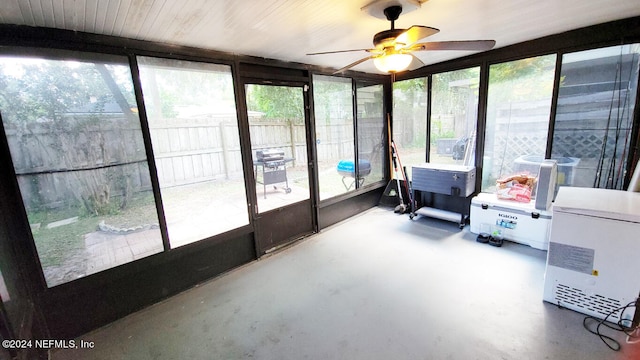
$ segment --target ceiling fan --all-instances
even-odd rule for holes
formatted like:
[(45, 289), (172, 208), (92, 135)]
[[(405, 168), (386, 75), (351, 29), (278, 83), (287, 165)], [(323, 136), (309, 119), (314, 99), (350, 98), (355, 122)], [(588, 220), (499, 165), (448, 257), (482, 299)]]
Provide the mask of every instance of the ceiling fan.
[(349, 52), (368, 51), (371, 55), (356, 61), (338, 70), (334, 74), (343, 72), (372, 58), (377, 69), (387, 73), (395, 73), (406, 70), (413, 61), (424, 66), (423, 62), (412, 53), (416, 51), (445, 50), (459, 50), (482, 51), (491, 49), (495, 44), (494, 40), (447, 41), (417, 43), (422, 39), (438, 33), (439, 29), (426, 26), (414, 25), (407, 29), (395, 29), (395, 22), (402, 11), (402, 6), (394, 5), (384, 9), (384, 14), (387, 20), (391, 22), (391, 29), (379, 32), (373, 36), (374, 49), (359, 49), (311, 53), (306, 55), (317, 55)]

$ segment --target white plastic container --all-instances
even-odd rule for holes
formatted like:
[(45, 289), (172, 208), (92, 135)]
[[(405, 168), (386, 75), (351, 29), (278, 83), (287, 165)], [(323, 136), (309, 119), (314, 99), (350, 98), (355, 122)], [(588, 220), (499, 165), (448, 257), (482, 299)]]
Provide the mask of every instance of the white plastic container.
[[(569, 185), (569, 186), (573, 185), (577, 166), (580, 162), (580, 158), (568, 157), (553, 158), (557, 163), (557, 182), (559, 186)], [(514, 161), (514, 172), (526, 172), (534, 175), (538, 174), (540, 166), (544, 160), (544, 156), (530, 155), (525, 155), (518, 158)]]

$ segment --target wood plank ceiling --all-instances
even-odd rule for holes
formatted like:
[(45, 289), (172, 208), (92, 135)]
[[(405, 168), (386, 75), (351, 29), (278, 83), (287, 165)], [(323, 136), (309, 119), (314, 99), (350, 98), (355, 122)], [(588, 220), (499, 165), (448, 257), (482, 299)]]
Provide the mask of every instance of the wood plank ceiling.
[[(185, 45), (227, 52), (324, 66), (336, 69), (368, 55), (364, 52), (309, 56), (305, 54), (312, 52), (370, 48), (374, 33), (389, 29), (389, 23), (360, 9), (375, 0), (183, 0), (0, 0), (0, 23), (57, 28), (174, 44)], [(639, 0), (482, 0), (376, 0), (392, 3), (418, 2), (417, 9), (400, 15), (395, 28), (407, 28), (412, 25), (424, 25), (440, 28), (440, 33), (429, 37), (428, 41), (491, 39), (496, 40), (496, 48), (581, 27), (640, 15)], [(427, 65), (471, 54), (467, 51), (430, 51), (415, 54)], [(369, 60), (353, 69), (358, 71), (377, 72)]]

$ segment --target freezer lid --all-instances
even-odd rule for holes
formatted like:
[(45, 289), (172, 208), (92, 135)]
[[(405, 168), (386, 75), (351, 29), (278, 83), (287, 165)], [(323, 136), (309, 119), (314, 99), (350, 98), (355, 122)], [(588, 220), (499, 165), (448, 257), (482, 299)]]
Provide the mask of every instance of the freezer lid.
[(574, 187), (563, 186), (559, 188), (559, 191), (553, 206), (553, 211), (583, 215), (640, 223), (640, 193), (629, 192), (618, 190)]

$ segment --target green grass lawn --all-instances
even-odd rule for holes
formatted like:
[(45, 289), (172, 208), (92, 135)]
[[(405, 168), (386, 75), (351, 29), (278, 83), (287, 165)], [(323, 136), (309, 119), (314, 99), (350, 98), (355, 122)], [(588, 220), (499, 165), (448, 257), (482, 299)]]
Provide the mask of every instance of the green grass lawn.
[[(98, 224), (102, 221), (118, 227), (131, 227), (143, 224), (158, 223), (157, 214), (152, 193), (148, 191), (143, 193), (138, 193), (132, 198), (128, 207), (123, 210), (115, 210), (110, 214), (101, 216), (89, 215), (82, 207), (72, 207), (33, 212), (28, 213), (28, 218), (32, 228), (32, 232), (41, 264), (43, 268), (61, 265), (64, 261), (75, 253), (84, 249), (84, 236), (97, 230)], [(78, 217), (78, 221), (65, 225), (47, 229), (47, 224), (74, 217)]]

